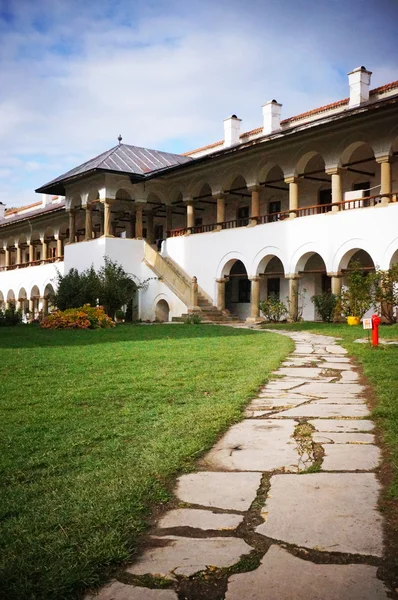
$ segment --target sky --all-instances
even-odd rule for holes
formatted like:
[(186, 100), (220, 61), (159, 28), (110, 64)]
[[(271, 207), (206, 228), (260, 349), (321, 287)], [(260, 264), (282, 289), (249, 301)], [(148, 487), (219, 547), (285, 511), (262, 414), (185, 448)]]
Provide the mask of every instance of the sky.
[(398, 79), (398, 48), (396, 32), (398, 0), (0, 0), (0, 200), (10, 208), (40, 200), (34, 189), (117, 144), (118, 134), (123, 135), (123, 143), (179, 153), (223, 139), (223, 119), (235, 113), (242, 119), (241, 130), (246, 131), (262, 125), (262, 104), (273, 98), (282, 103), (282, 119), (348, 96), (348, 72), (361, 64), (372, 71), (372, 88)]

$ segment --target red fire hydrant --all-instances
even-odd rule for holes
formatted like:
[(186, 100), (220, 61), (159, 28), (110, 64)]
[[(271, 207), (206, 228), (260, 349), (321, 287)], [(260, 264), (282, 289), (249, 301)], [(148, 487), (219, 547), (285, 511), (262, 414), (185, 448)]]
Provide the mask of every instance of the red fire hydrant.
[(377, 346), (379, 343), (379, 326), (381, 322), (380, 318), (377, 314), (373, 314), (371, 318), (372, 322), (372, 346)]

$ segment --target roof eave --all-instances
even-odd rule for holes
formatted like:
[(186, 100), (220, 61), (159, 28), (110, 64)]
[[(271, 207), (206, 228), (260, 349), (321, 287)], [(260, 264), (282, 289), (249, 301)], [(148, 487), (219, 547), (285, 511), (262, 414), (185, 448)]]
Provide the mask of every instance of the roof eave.
[(68, 184), (73, 183), (86, 177), (99, 173), (108, 173), (112, 174), (125, 175), (129, 176), (132, 181), (134, 178), (136, 183), (145, 179), (145, 175), (115, 170), (99, 168), (95, 168), (79, 174), (65, 178), (61, 180), (46, 184), (35, 190), (36, 193), (41, 193), (65, 196), (65, 185)]

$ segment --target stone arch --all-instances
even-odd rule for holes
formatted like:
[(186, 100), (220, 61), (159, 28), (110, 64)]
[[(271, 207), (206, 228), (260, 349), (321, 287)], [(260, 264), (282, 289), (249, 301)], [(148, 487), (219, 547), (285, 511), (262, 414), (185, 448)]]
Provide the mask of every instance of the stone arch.
[(352, 238), (341, 245), (335, 253), (331, 262), (332, 264), (330, 271), (335, 272), (339, 272), (341, 268), (345, 268), (352, 255), (358, 250), (360, 249), (364, 250), (373, 258), (374, 264), (379, 264), (378, 258), (374, 251), (375, 250), (375, 246), (365, 239), (361, 238)]
[(301, 255), (294, 263), (292, 261), (293, 268), (292, 273), (296, 274), (300, 274), (306, 271), (317, 269), (323, 269), (325, 273), (327, 271), (326, 262), (325, 260), (319, 252), (314, 250), (309, 250)]
[(15, 293), (13, 289), (9, 289), (7, 293), (7, 295), (6, 302), (9, 307), (12, 303), (15, 307), (16, 305), (16, 298)]
[(4, 304), (5, 304), (4, 300), (4, 296), (1, 290), (0, 291), (0, 309), (4, 309)]
[(155, 312), (156, 320), (162, 322), (168, 322), (169, 320), (170, 308), (168, 302), (164, 299), (159, 299), (156, 305)]
[(193, 181), (188, 188), (188, 194), (193, 198), (197, 197), (202, 195), (204, 188), (206, 191), (210, 191), (209, 195), (213, 194), (212, 184), (206, 179), (201, 178)]
[(325, 165), (325, 161), (323, 155), (317, 151), (313, 150), (303, 153), (297, 161), (295, 169), (295, 174), (299, 176), (307, 172), (312, 170), (311, 163), (318, 162), (322, 162), (323, 166)]
[(246, 271), (249, 272), (248, 263), (247, 265), (246, 259), (242, 253), (238, 252), (229, 252), (221, 259), (218, 265), (216, 273), (217, 273), (216, 277), (219, 278), (225, 277), (229, 272), (233, 264), (237, 261), (241, 261), (245, 267)]
[(282, 252), (278, 247), (269, 246), (264, 248), (259, 252), (258, 252), (253, 261), (251, 273), (256, 276), (265, 273), (270, 262), (275, 258), (279, 261), (283, 271), (285, 274), (286, 268), (286, 260)]
[(241, 171), (237, 171), (233, 172), (225, 172), (221, 179), (221, 188), (225, 193), (232, 189), (238, 185), (242, 185), (245, 189), (247, 186), (247, 176)]
[(132, 198), (131, 194), (127, 189), (123, 188), (119, 188), (116, 192), (115, 195), (115, 199), (118, 200), (132, 200)]
[(354, 247), (344, 253), (340, 259), (338, 271), (344, 271), (349, 269), (353, 261), (358, 261), (362, 265), (364, 269), (369, 270), (375, 270), (375, 262), (372, 257), (370, 253), (362, 248), (358, 247)]
[(251, 287), (251, 282), (248, 277), (248, 272), (244, 263), (240, 259), (232, 258), (224, 265), (223, 271), (223, 275), (227, 280), (225, 286), (225, 307), (233, 314), (246, 319), (250, 313)]
[(18, 301), (19, 307), (21, 310), (24, 317), (27, 312), (28, 312), (29, 305), (29, 301), (25, 287), (21, 287), (18, 293)]

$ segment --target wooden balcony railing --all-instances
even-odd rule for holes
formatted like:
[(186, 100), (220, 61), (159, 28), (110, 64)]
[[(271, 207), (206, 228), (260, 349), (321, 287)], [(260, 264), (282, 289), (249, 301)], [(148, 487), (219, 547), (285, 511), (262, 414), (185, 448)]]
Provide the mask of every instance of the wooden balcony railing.
[(0, 271), (9, 271), (28, 267), (37, 266), (59, 262), (63, 261), (65, 257), (53, 257), (46, 259), (31, 261), (24, 263), (16, 264), (5, 266), (0, 266)]
[(329, 203), (303, 207), (293, 210), (287, 210), (251, 218), (237, 219), (223, 222), (197, 226), (190, 228), (184, 228), (167, 231), (168, 237), (175, 237), (184, 235), (188, 233), (203, 233), (223, 229), (230, 229), (247, 226), (254, 219), (260, 224), (266, 224), (274, 222), (282, 221), (290, 217), (291, 214), (297, 217), (303, 217), (324, 214), (331, 212), (338, 212), (355, 209), (373, 207), (381, 203), (383, 197), (388, 197), (390, 201), (397, 202), (397, 192), (389, 194), (377, 195), (343, 201), (339, 203)]

